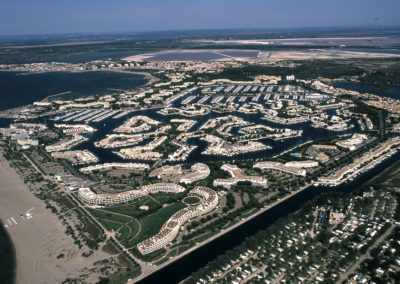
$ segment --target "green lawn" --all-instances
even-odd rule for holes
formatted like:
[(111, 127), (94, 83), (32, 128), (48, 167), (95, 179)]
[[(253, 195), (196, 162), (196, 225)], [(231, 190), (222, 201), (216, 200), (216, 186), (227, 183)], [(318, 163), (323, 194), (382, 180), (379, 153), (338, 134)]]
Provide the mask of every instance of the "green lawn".
[[(165, 222), (176, 212), (186, 207), (185, 203), (177, 202), (159, 209), (152, 213), (137, 219), (137, 223), (132, 217), (115, 214), (109, 209), (119, 210), (119, 212), (124, 212), (124, 210), (129, 210), (129, 205), (123, 206), (118, 206), (118, 209), (112, 208), (108, 208), (104, 211), (96, 209), (88, 209), (96, 219), (103, 224), (106, 229), (111, 230), (118, 231), (118, 239), (125, 245), (129, 247), (135, 246), (138, 243), (158, 233)], [(139, 235), (136, 235), (140, 229)], [(138, 221), (140, 225), (139, 227)]]
[(115, 231), (119, 229), (119, 228), (124, 224), (119, 222), (106, 219), (99, 219), (99, 220), (107, 230), (113, 230)]
[(162, 204), (172, 201), (170, 200), (174, 198), (170, 195), (172, 194), (156, 193), (158, 194), (154, 194), (152, 197), (160, 203)]
[(243, 212), (242, 212), (240, 216), (243, 218), (246, 218), (252, 215), (258, 211), (258, 209), (256, 208), (252, 208), (248, 210), (247, 210)]
[(122, 225), (132, 220), (131, 218), (119, 215), (113, 214), (112, 212), (108, 213), (100, 210), (94, 209), (88, 209), (97, 220), (103, 224), (106, 229), (111, 230), (115, 230), (119, 229)]
[(191, 247), (189, 244), (184, 244), (186, 245), (181, 245), (180, 247), (172, 249), (169, 253), (162, 258), (155, 262), (154, 265), (158, 266), (159, 265), (169, 260), (170, 257), (174, 257), (180, 254), (185, 251)]
[(152, 262), (157, 260), (161, 258), (165, 255), (166, 251), (167, 250), (163, 248), (153, 252), (145, 255), (141, 255), (141, 253), (135, 248), (130, 250), (132, 253), (134, 255), (146, 262)]
[(186, 197), (183, 199), (184, 203), (191, 205), (198, 204), (200, 201), (201, 200), (197, 197), (193, 196), (190, 196)]
[[(160, 207), (160, 205), (149, 197), (147, 197), (147, 198), (130, 203), (132, 204), (116, 206), (104, 208), (104, 210), (117, 213), (122, 214), (133, 217), (137, 217), (142, 216), (148, 214), (147, 212), (150, 212)], [(149, 210), (145, 211), (139, 209), (141, 205), (145, 205), (149, 207)]]
[(136, 238), (134, 238), (139, 230), (139, 223), (134, 220), (132, 220), (132, 221), (126, 224), (119, 230), (118, 234), (118, 238), (125, 246), (130, 247), (136, 244)]
[(158, 233), (164, 223), (175, 213), (181, 209), (185, 208), (187, 206), (181, 202), (178, 202), (162, 208), (151, 214), (143, 217), (138, 220), (141, 224), (141, 231), (137, 238), (135, 242), (137, 243), (154, 235)]
[(197, 237), (192, 240), (193, 242), (197, 242), (199, 243), (211, 237), (219, 232), (220, 231), (214, 232), (211, 231)]

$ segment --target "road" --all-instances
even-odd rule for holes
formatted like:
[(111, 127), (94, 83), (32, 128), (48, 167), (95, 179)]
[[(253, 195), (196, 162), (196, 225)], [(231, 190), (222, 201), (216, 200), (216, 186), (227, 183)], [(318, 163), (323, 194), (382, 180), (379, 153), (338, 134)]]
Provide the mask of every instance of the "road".
[(370, 258), (370, 251), (375, 248), (379, 246), (392, 232), (396, 225), (392, 222), (390, 227), (375, 241), (373, 245), (369, 247), (366, 253), (359, 256), (357, 260), (346, 272), (341, 275), (339, 279), (336, 283), (338, 284), (343, 282), (345, 280), (356, 271), (356, 270), (365, 259)]
[[(130, 257), (136, 261), (140, 266), (141, 268), (142, 274), (144, 273), (148, 274), (150, 272), (154, 271), (154, 266), (151, 265), (139, 259), (130, 252), (128, 248), (127, 248), (115, 237), (114, 233), (106, 229), (100, 222), (96, 221), (97, 226), (99, 226), (105, 233), (106, 231), (107, 240), (112, 239), (122, 250), (124, 252)], [(92, 220), (98, 220), (85, 208), (86, 207), (81, 205), (81, 204), (73, 194), (69, 194), (69, 196), (75, 200), (78, 205), (79, 208), (84, 211), (87, 215), (91, 217)]]
[[(247, 217), (232, 225), (200, 243), (199, 243), (175, 257), (167, 261), (156, 267), (152, 267), (152, 271), (148, 271), (147, 273), (143, 271), (141, 275), (134, 279), (135, 282), (146, 278), (149, 274), (154, 272), (160, 270), (166, 266), (180, 258), (184, 257), (184, 256), (189, 254), (200, 247), (208, 243), (213, 241), (223, 235), (238, 227), (252, 219), (263, 213), (267, 211), (288, 199), (303, 191), (312, 185), (308, 184), (282, 198), (277, 200), (269, 205), (264, 207), (255, 213)], [(129, 283), (135, 283), (133, 282), (128, 282)]]

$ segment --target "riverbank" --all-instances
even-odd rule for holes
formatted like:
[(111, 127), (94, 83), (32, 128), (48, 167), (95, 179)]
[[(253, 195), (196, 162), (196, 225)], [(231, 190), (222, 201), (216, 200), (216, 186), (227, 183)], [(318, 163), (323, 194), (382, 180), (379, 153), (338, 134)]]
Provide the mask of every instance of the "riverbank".
[[(313, 186), (319, 186), (315, 183), (309, 183), (285, 196), (266, 206), (261, 209), (255, 213), (243, 219), (231, 226), (226, 229), (221, 231), (213, 236), (200, 243), (199, 243), (185, 251), (179, 255), (161, 264), (155, 269), (152, 271), (147, 271), (137, 278), (135, 281), (139, 281), (145, 278), (149, 275), (169, 265), (173, 262), (191, 253), (198, 248), (205, 245), (226, 234), (247, 222), (263, 214), (269, 210), (275, 207), (289, 199), (293, 198), (298, 194)], [(384, 156), (376, 160), (373, 164), (361, 169), (343, 180), (338, 186), (342, 185), (344, 183), (350, 179), (353, 179), (360, 175), (365, 174), (367, 171), (376, 167), (393, 156), (397, 154), (398, 156), (398, 151), (394, 150), (391, 154), (387, 154)], [(306, 142), (302, 144), (310, 143), (311, 142)], [(293, 148), (299, 147), (298, 145)]]
[(263, 208), (263, 213), (259, 212), (255, 215), (250, 216), (245, 222), (230, 232), (226, 231), (212, 242), (204, 242), (204, 245), (198, 246), (189, 253), (187, 252), (173, 259), (168, 265), (165, 263), (157, 269), (154, 273), (147, 276), (135, 279), (130, 283), (157, 283), (162, 281), (165, 283), (179, 283), (188, 277), (199, 268), (203, 267), (211, 260), (240, 244), (245, 238), (251, 236), (257, 232), (265, 229), (274, 224), (278, 219), (283, 218), (292, 213), (302, 208), (303, 204), (312, 200), (321, 194), (327, 192), (335, 192), (350, 193), (358, 189), (371, 183), (374, 177), (380, 176), (388, 168), (400, 160), (400, 153), (396, 153), (394, 156), (390, 157), (361, 175), (357, 177), (352, 181), (335, 188), (331, 187), (325, 187), (305, 186), (303, 190), (300, 190), (276, 202), (268, 208)]
[(260, 210), (253, 214), (247, 217), (242, 219), (238, 222), (221, 231), (213, 236), (199, 243), (178, 255), (178, 256), (174, 257), (167, 261), (157, 266), (155, 266), (154, 270), (149, 270), (142, 274), (138, 277), (134, 279), (130, 279), (127, 283), (133, 283), (138, 282), (144, 279), (151, 274), (157, 271), (162, 269), (167, 266), (191, 253), (197, 249), (210, 243), (240, 226), (264, 213), (272, 208), (289, 199), (295, 196), (308, 188), (312, 186), (312, 184), (308, 184), (295, 191), (294, 191), (287, 195), (260, 209)]

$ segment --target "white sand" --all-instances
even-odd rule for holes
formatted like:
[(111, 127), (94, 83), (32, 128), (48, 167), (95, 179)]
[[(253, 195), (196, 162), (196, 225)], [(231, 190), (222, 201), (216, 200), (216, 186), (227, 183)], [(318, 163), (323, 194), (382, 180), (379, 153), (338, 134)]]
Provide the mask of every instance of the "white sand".
[[(65, 229), (57, 217), (50, 212), (42, 201), (34, 196), (23, 182), (19, 176), (8, 164), (1, 155), (0, 157), (0, 217), (7, 226), (7, 230), (12, 238), (16, 252), (17, 269), (16, 274), (16, 283), (59, 283), (68, 277), (75, 278), (83, 273), (88, 273), (86, 267), (90, 267), (93, 262), (108, 255), (100, 251), (97, 252), (89, 258), (85, 258), (81, 256), (82, 252), (73, 243), (73, 239), (65, 234)], [(31, 212), (33, 216), (31, 219), (23, 219), (20, 215), (32, 208), (34, 208)], [(62, 253), (67, 257), (58, 260), (57, 256)], [(16, 225), (11, 217), (16, 221)]]

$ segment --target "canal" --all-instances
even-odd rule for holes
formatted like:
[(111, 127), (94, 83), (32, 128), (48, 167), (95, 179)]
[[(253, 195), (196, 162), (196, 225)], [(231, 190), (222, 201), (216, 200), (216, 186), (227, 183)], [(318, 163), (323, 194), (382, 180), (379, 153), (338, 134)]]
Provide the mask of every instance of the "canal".
[(400, 152), (387, 159), (380, 164), (359, 176), (352, 181), (335, 188), (329, 187), (309, 187), (295, 195), (289, 198), (240, 226), (184, 256), (169, 264), (138, 282), (143, 284), (158, 283), (179, 283), (196, 271), (218, 256), (240, 244), (246, 238), (253, 235), (259, 231), (267, 228), (279, 219), (297, 211), (307, 202), (312, 200), (323, 193), (332, 191), (339, 192), (350, 193), (371, 180), (400, 159)]

